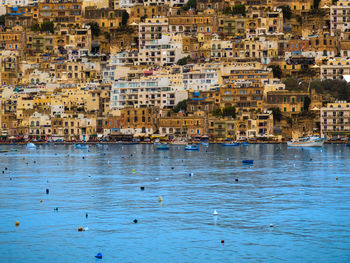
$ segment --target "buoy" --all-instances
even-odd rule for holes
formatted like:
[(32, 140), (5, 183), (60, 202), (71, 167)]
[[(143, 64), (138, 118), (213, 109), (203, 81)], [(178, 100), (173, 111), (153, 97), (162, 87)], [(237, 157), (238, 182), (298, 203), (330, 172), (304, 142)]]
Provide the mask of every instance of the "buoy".
[(189, 173), (189, 175), (191, 178), (194, 174), (195, 173)]
[(44, 201), (40, 200), (40, 204), (41, 203)]
[(139, 220), (135, 219), (133, 221), (135, 224), (139, 222), (137, 221)]
[(85, 157), (82, 157), (82, 159), (85, 159)]
[(144, 191), (142, 190), (145, 190), (145, 187), (141, 186), (140, 189), (140, 190)]
[(174, 167), (171, 167), (171, 169), (174, 169)]
[(160, 196), (158, 196), (158, 202), (162, 202), (162, 197)]
[(53, 211), (58, 211), (58, 207), (57, 207), (53, 209), (55, 210)]
[(87, 227), (86, 227), (82, 230), (87, 231), (90, 229)]
[(132, 173), (135, 173), (137, 171), (134, 169), (132, 169)]
[(46, 189), (46, 194), (49, 194), (49, 189)]
[(237, 182), (240, 180), (237, 178), (234, 180)]
[(33, 162), (36, 163), (36, 161)]
[(214, 209), (213, 215), (218, 215), (218, 212), (215, 210)]
[(102, 253), (98, 253), (95, 257), (95, 258), (102, 259)]
[(222, 245), (225, 241), (223, 240), (221, 240)]
[(6, 173), (4, 172), (6, 171), (2, 171), (2, 174)]
[(272, 224), (270, 224), (270, 227), (274, 227), (274, 225)]
[(88, 217), (88, 213), (87, 212), (85, 216), (86, 216), (87, 219)]
[(5, 166), (5, 170), (8, 170), (7, 166), (6, 168)]
[(83, 231), (83, 228), (82, 227), (78, 227), (78, 231), (81, 232)]
[(338, 177), (336, 177), (336, 180), (338, 180)]
[(20, 224), (19, 220), (18, 222), (17, 220), (15, 223), (15, 226), (19, 226)]

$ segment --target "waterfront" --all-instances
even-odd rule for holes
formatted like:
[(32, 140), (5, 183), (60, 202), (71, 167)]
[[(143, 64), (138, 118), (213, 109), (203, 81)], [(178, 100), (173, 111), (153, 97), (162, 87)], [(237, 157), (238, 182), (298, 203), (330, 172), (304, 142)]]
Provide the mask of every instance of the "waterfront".
[[(185, 152), (182, 146), (171, 146), (169, 151), (157, 151), (153, 145), (94, 145), (88, 150), (73, 149), (72, 145), (44, 145), (35, 150), (27, 149), (23, 146), (1, 146), (2, 150), (10, 150), (0, 155), (0, 169), (6, 172), (0, 176), (0, 244), (1, 262), (97, 262), (94, 256), (100, 251), (103, 255), (103, 262), (308, 262), (348, 262), (350, 258), (350, 226), (348, 222), (350, 197), (350, 148), (343, 145), (326, 145), (322, 148), (289, 148), (285, 145), (254, 145), (234, 147), (223, 147), (213, 144), (209, 148), (201, 147), (200, 152)], [(254, 166), (242, 165), (243, 159), (254, 159)], [(88, 227), (89, 231), (77, 232), (78, 227)], [(219, 214), (216, 218), (212, 214), (215, 208)], [(20, 227), (15, 227), (15, 221), (20, 221)], [(164, 200), (159, 204), (158, 196)]]

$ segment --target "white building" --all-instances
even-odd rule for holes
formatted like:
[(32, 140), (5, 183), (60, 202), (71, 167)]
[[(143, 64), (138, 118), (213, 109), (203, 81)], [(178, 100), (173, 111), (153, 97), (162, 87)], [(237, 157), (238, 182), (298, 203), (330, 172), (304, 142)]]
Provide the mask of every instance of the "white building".
[(173, 43), (168, 35), (162, 35), (161, 39), (150, 41), (144, 45), (140, 47), (138, 60), (140, 65), (153, 65), (166, 66), (171, 65), (175, 63), (180, 59), (184, 57), (182, 50), (182, 43)]
[(111, 93), (111, 99), (110, 106), (112, 110), (115, 110), (123, 108), (127, 106), (136, 108), (153, 106), (157, 106), (161, 108), (170, 108), (174, 107), (177, 103), (183, 100), (187, 99), (187, 92), (181, 89), (178, 89), (174, 87), (171, 87), (169, 78), (153, 78), (141, 79), (130, 81), (117, 81), (113, 83)]
[(320, 115), (321, 125), (321, 137), (329, 137), (327, 138), (336, 137), (342, 137), (347, 135), (350, 131), (350, 103), (343, 101), (339, 101), (334, 103), (327, 103), (327, 107), (322, 107), (320, 112), (321, 116)]
[(350, 30), (350, 1), (348, 0), (342, 0), (337, 2), (337, 5), (332, 5), (330, 8), (330, 22), (331, 36), (338, 35), (343, 36), (341, 35), (345, 32), (349, 32)]
[(204, 67), (202, 68), (197, 68), (192, 70), (188, 72), (183, 73), (183, 85), (184, 89), (191, 91), (207, 91), (218, 86), (219, 74), (217, 68), (212, 68)]

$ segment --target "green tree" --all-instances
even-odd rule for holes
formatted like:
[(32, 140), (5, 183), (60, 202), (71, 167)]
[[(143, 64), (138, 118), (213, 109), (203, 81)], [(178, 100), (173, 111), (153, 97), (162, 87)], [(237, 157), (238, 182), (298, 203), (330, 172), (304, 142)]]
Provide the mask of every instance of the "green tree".
[(304, 100), (303, 107), (304, 111), (309, 111), (309, 109), (311, 102), (311, 100), (308, 96), (304, 98)]
[(187, 104), (188, 100), (182, 100), (184, 101), (180, 101), (173, 109), (173, 112), (177, 113), (181, 111), (186, 112), (187, 106)]
[(246, 15), (246, 9), (245, 5), (236, 5), (232, 7), (232, 13), (233, 15), (238, 14), (240, 14), (244, 16)]
[(122, 14), (122, 25), (125, 26), (126, 26), (129, 18), (129, 16), (128, 12), (124, 10)]
[(182, 66), (187, 64), (188, 62), (189, 56), (182, 58), (177, 61), (177, 64)]
[(5, 24), (5, 19), (6, 15), (1, 15), (0, 18), (0, 26), (3, 26), (4, 28)]
[(322, 0), (313, 0), (313, 5), (314, 9), (318, 9), (319, 7), (320, 1)]
[(92, 36), (98, 37), (100, 35), (101, 31), (98, 23), (96, 22), (92, 22), (87, 24), (90, 26)]
[(47, 21), (49, 22), (43, 22), (40, 26), (40, 31), (43, 32), (47, 32), (54, 33), (54, 23), (51, 21)]
[(294, 78), (288, 78), (284, 80), (284, 84), (286, 85), (286, 89), (289, 90), (299, 90), (299, 87), (298, 80)]
[(268, 67), (273, 69), (272, 70), (274, 78), (281, 78), (282, 76), (282, 71), (280, 66), (278, 65), (272, 65)]
[(189, 0), (183, 7), (183, 9), (187, 11), (187, 10), (192, 9), (196, 9), (196, 0)]
[(277, 8), (281, 8), (283, 13), (283, 18), (289, 20), (291, 18), (292, 14), (292, 12), (289, 6), (280, 6)]
[(39, 31), (40, 31), (40, 25), (37, 23), (36, 23), (32, 25), (30, 29), (32, 30), (30, 31), (36, 31), (34, 32)]
[(273, 115), (274, 121), (280, 122), (282, 118), (282, 114), (280, 109), (279, 107), (275, 107), (273, 108), (269, 108), (269, 110), (271, 110)]
[(218, 109), (214, 110), (212, 113), (213, 116), (222, 116), (222, 111), (219, 107)]
[(235, 107), (227, 107), (223, 108), (222, 112), (222, 116), (226, 117), (230, 117), (235, 118), (236, 116), (236, 111)]

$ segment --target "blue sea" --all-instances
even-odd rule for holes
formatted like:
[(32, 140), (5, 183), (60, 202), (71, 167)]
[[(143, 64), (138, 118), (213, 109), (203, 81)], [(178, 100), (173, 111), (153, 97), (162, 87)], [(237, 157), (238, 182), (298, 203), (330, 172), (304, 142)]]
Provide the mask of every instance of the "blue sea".
[[(0, 154), (0, 262), (154, 262), (350, 262), (350, 148), (343, 145), (326, 145), (322, 148), (289, 148), (285, 145), (255, 145), (232, 147), (223, 147), (219, 145), (201, 146), (200, 151), (184, 152), (184, 146), (170, 146), (170, 151), (158, 151), (154, 145), (119, 145), (93, 145), (88, 149), (74, 149), (72, 145), (47, 145), (28, 150), (24, 145), (0, 147), (10, 152)], [(245, 159), (254, 160), (254, 165), (241, 164)], [(102, 253), (103, 259), (95, 258), (96, 253)], [(78, 227), (88, 229), (79, 233)], [(212, 215), (215, 209), (219, 215)], [(16, 221), (20, 222), (20, 226), (15, 226)]]

